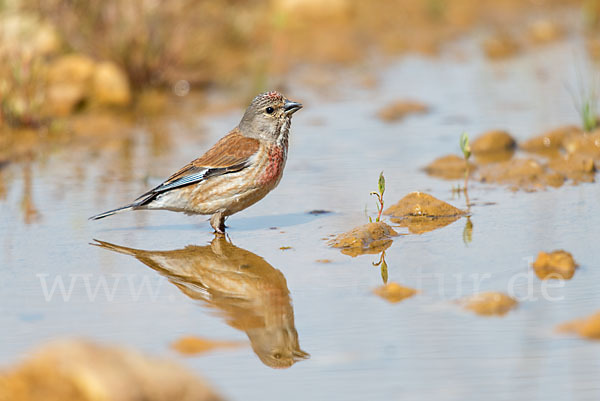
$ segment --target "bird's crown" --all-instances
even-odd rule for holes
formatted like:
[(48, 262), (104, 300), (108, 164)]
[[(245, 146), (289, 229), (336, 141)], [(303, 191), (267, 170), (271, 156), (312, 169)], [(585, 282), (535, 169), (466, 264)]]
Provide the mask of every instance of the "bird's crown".
[(276, 102), (282, 102), (284, 99), (283, 95), (276, 91), (270, 91), (258, 95), (253, 99), (252, 104), (259, 106), (269, 104)]

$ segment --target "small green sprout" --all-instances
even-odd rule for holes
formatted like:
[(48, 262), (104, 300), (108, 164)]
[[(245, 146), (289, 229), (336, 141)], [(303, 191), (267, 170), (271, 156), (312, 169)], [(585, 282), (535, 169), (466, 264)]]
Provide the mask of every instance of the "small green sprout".
[[(378, 204), (377, 205), (378, 210), (378, 214), (376, 218), (376, 222), (379, 222), (380, 220), (384, 205), (383, 194), (384, 196), (385, 188), (385, 179), (382, 171), (379, 176), (378, 185), (378, 192), (373, 191), (369, 194), (377, 197)], [(371, 218), (369, 218), (369, 221), (372, 222)]]
[(469, 137), (467, 133), (463, 132), (460, 139), (460, 146), (463, 153), (463, 156), (467, 162), (471, 155), (471, 149), (469, 141)]
[(587, 132), (593, 131), (598, 125), (597, 103), (596, 98), (591, 96), (584, 101), (581, 107), (580, 113), (582, 120), (583, 129)]
[[(570, 90), (574, 105), (581, 119), (582, 129), (586, 132), (590, 132), (599, 127), (599, 114), (600, 84), (600, 76), (589, 68), (589, 72), (584, 72), (577, 69), (577, 90)], [(600, 10), (600, 2), (599, 7)]]
[(468, 182), (470, 170), (468, 161), (471, 155), (471, 150), (468, 133), (463, 132), (460, 139), (460, 146), (465, 162), (465, 172), (464, 189), (465, 195), (467, 192)]

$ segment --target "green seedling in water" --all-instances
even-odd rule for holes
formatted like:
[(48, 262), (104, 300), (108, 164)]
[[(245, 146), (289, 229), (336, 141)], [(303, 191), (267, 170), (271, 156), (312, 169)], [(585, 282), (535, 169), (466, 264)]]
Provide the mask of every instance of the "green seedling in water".
[(465, 196), (467, 192), (468, 182), (470, 170), (468, 161), (471, 155), (471, 150), (468, 133), (463, 132), (460, 139), (460, 146), (465, 162), (465, 175), (464, 188)]
[(584, 101), (581, 107), (580, 114), (582, 121), (583, 128), (586, 132), (590, 132), (594, 130), (598, 125), (597, 101), (595, 97), (590, 96), (589, 98)]
[[(385, 188), (385, 179), (382, 171), (379, 176), (378, 185), (378, 192), (373, 191), (369, 194), (377, 197), (377, 204), (378, 214), (376, 218), (376, 222), (379, 222), (380, 220), (384, 205), (383, 194), (384, 196)], [(372, 222), (372, 220), (369, 216), (369, 221)]]
[(584, 78), (584, 73), (578, 70), (577, 75), (578, 86), (577, 91), (572, 91), (570, 90), (574, 105), (581, 119), (582, 129), (586, 132), (590, 132), (599, 127), (599, 112), (598, 107), (600, 84), (600, 76), (592, 72), (588, 73), (591, 77), (587, 78)]

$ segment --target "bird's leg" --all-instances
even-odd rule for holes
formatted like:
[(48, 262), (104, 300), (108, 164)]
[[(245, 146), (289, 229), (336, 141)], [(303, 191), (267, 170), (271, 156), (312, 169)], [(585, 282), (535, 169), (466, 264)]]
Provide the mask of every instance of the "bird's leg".
[(222, 212), (218, 212), (214, 214), (213, 214), (210, 220), (210, 223), (216, 233), (223, 234), (225, 233), (225, 220), (226, 216), (224, 216)]

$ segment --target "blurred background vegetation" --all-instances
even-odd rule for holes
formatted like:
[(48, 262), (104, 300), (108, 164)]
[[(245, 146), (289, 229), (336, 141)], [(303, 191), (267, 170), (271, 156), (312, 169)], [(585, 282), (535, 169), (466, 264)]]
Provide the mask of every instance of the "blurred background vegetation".
[(204, 1), (182, 0), (0, 0), (0, 126), (47, 128), (60, 118), (85, 110), (106, 109), (126, 109), (139, 104), (140, 94), (152, 89), (180, 96), (213, 88), (233, 88), (245, 96), (268, 87), (285, 88), (285, 74), (302, 64), (314, 68), (343, 65), (365, 65), (376, 53), (380, 59), (411, 51), (434, 55), (439, 52), (444, 42), (457, 37), (473, 27), (485, 27), (491, 35), (481, 43), (483, 51), (489, 58), (504, 58), (518, 51), (522, 35), (528, 35), (528, 41), (545, 41), (564, 34), (564, 27), (543, 18), (523, 25), (520, 15), (537, 16), (561, 6), (581, 7), (589, 38), (590, 52), (600, 53), (597, 36), (600, 17), (600, 0), (391, 0), (374, 3), (357, 0), (220, 0)]

